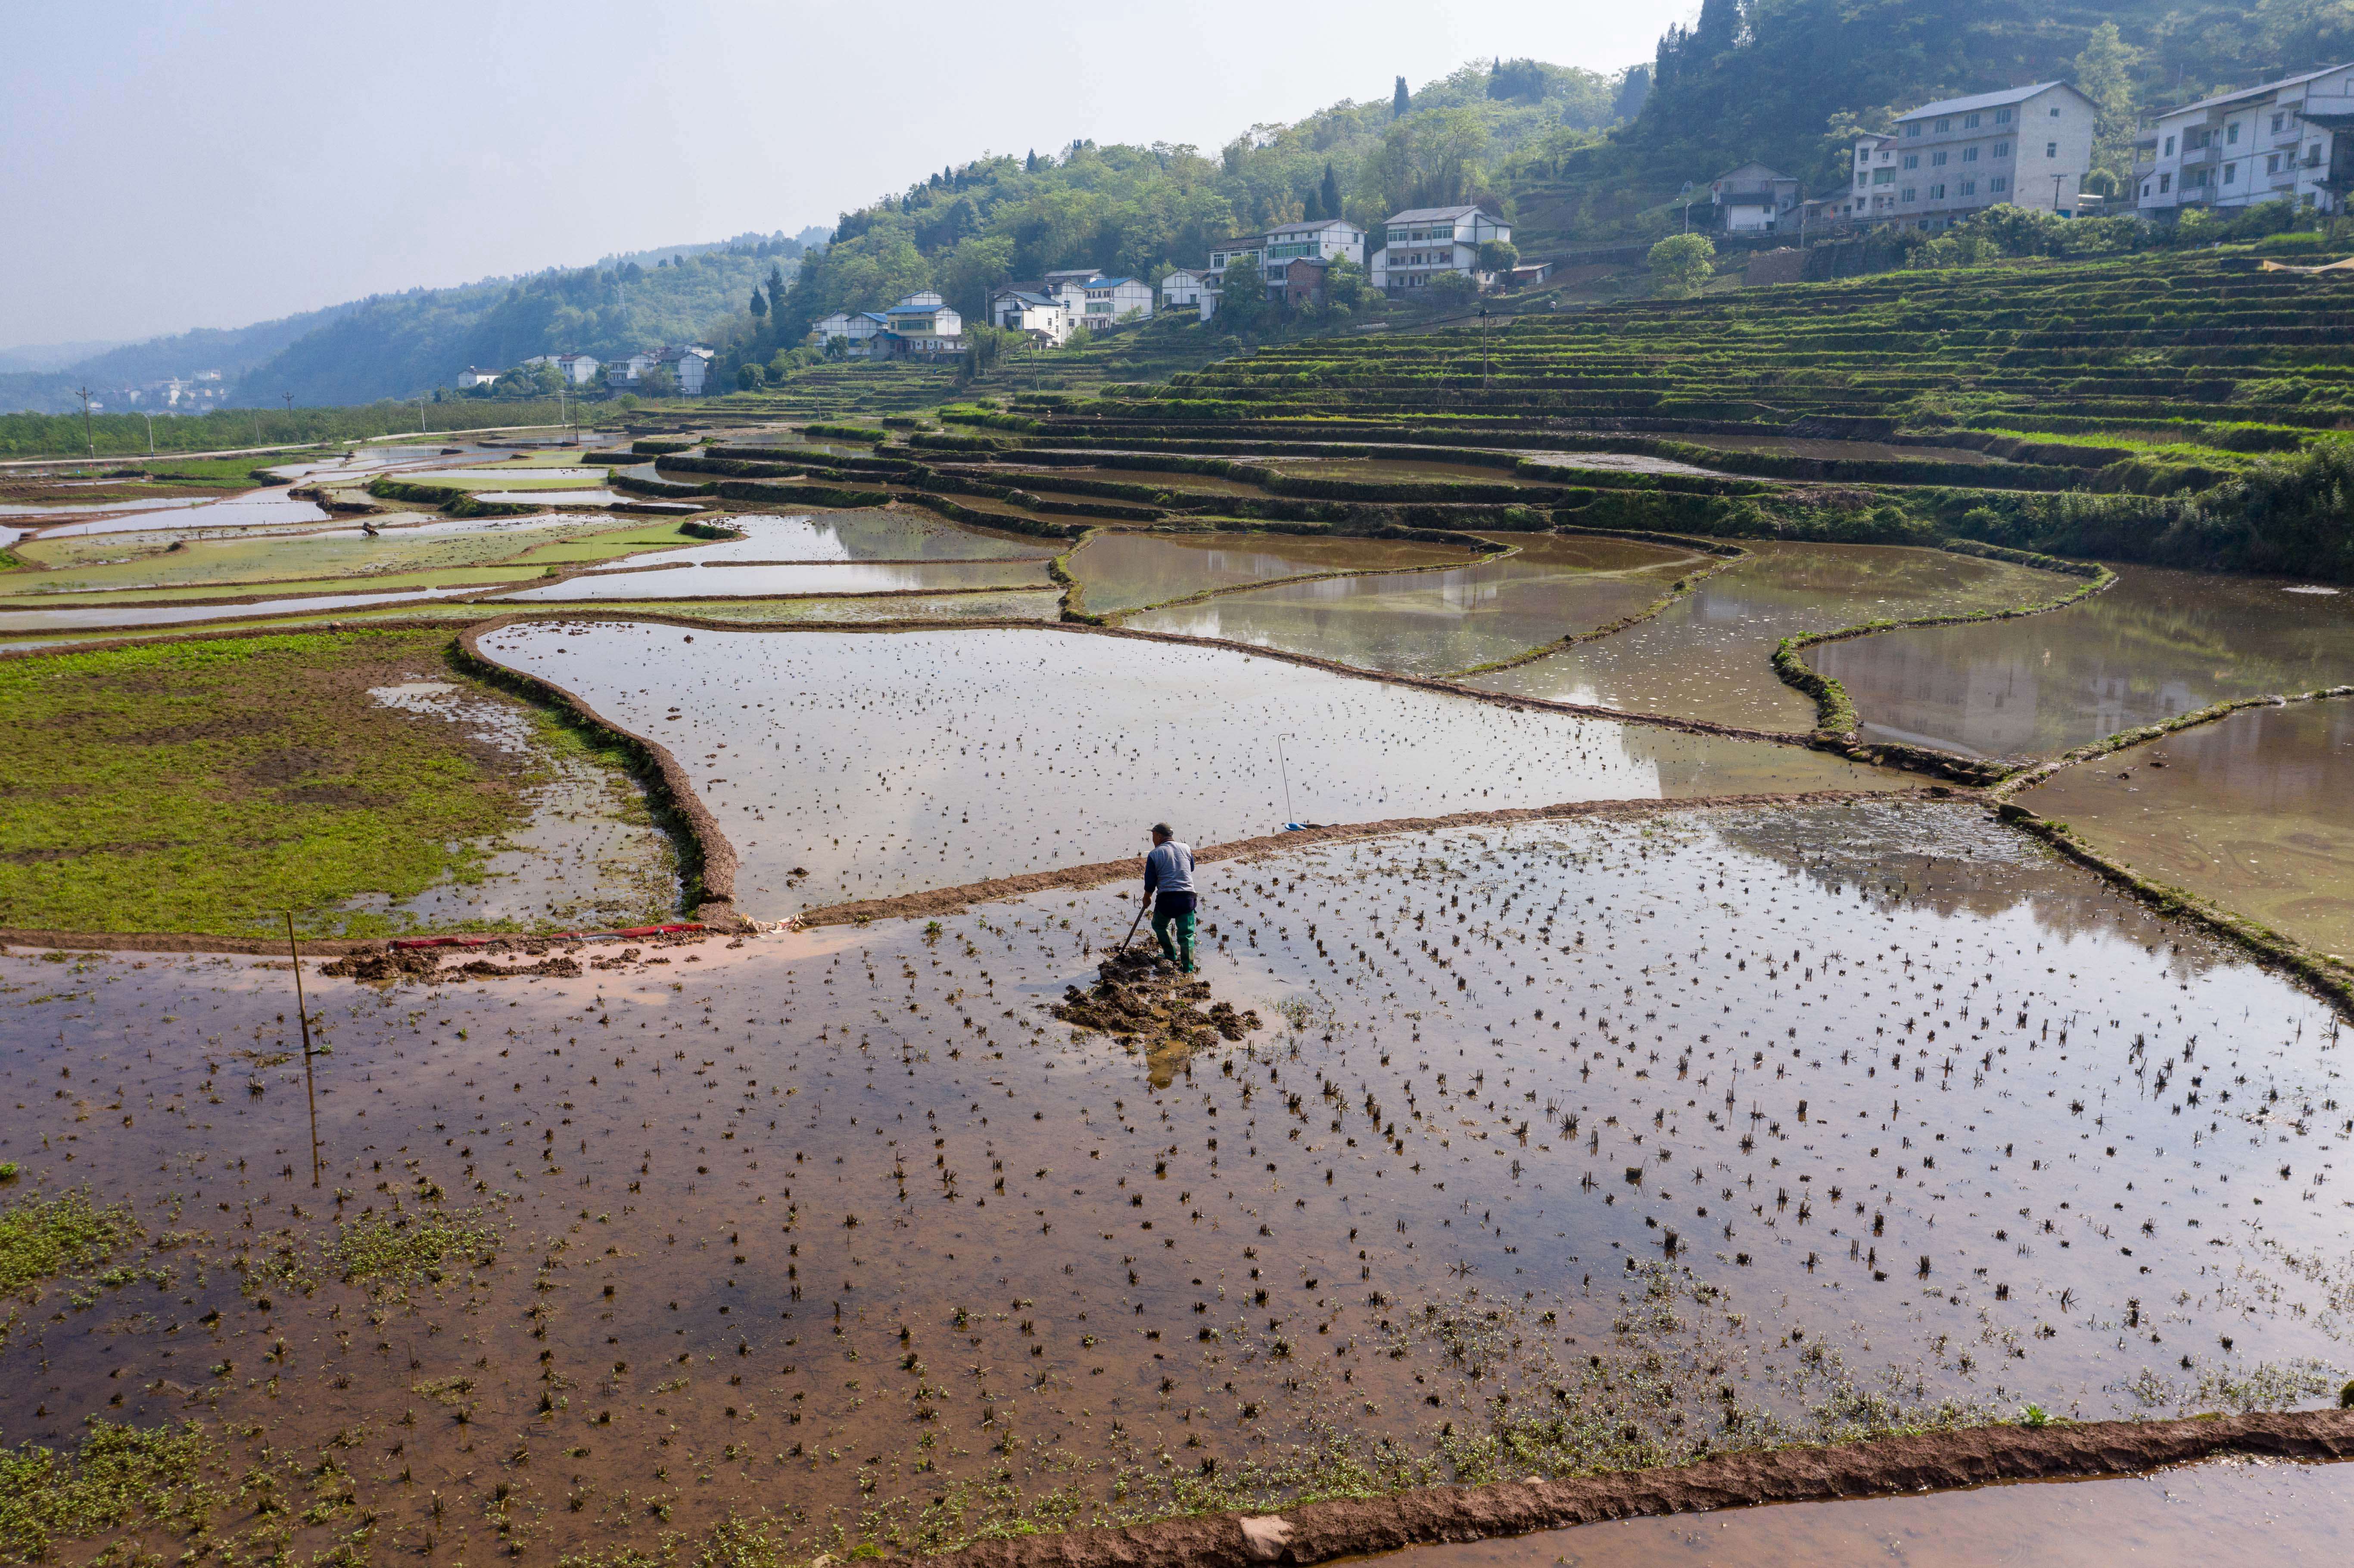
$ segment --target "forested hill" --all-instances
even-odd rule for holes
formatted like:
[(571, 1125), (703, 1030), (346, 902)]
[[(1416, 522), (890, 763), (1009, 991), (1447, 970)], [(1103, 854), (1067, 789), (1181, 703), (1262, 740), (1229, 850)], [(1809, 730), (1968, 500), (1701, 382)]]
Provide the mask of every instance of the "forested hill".
[(1821, 190), (1844, 181), (1843, 152), (1856, 131), (1883, 129), (1896, 112), (1924, 101), (2053, 79), (2073, 80), (2104, 108), (2103, 138), (2095, 158), (2124, 188), (2132, 126), (2153, 111), (2260, 80), (2354, 58), (2354, 6), (2344, 0), (2256, 0), (2245, 5), (2190, 0), (1704, 0), (1694, 26), (1672, 28), (1659, 42), (1645, 107), (1630, 123), (1568, 159), (1550, 189), (1517, 193), (1549, 204), (1548, 227), (1590, 237), (1634, 228), (1689, 180), (1702, 185), (1737, 163), (1757, 157)]
[(471, 365), (501, 370), (540, 353), (581, 352), (607, 359), (649, 346), (727, 334), (773, 266), (790, 275), (797, 263), (775, 242), (660, 260), (654, 266), (628, 260), (616, 268), (550, 272), (522, 280), (379, 297), (361, 302), (250, 370), (239, 379), (236, 401), (265, 405), (292, 391), (298, 404), (355, 403), (452, 385), (459, 371)]
[(2152, 110), (2285, 73), (2354, 58), (2354, 0), (1704, 0), (1694, 26), (1670, 28), (1651, 60), (1607, 77), (1522, 60), (1473, 65), (1414, 91), (1341, 103), (1288, 126), (1261, 126), (1219, 148), (1072, 145), (1044, 155), (987, 159), (941, 171), (842, 219), (834, 246), (805, 270), (769, 334), (779, 343), (833, 309), (874, 309), (917, 287), (935, 287), (970, 313), (996, 283), (1074, 266), (1153, 278), (1171, 266), (1203, 264), (1212, 238), (1335, 211), (1369, 228), (1397, 207), (1482, 199), (1515, 221), (1522, 251), (1554, 255), (1580, 244), (1655, 238), (1671, 227), (1676, 194), (1756, 157), (1825, 190), (1845, 179), (1840, 155), (1852, 136), (1924, 101), (2045, 79), (2076, 80), (2104, 106), (2100, 159), (2122, 188), (2132, 126)]
[(231, 385), (232, 405), (275, 406), (290, 392), (298, 405), (345, 404), (410, 396), (451, 386), (469, 364), (503, 369), (540, 353), (584, 352), (606, 358), (649, 346), (740, 333), (751, 291), (775, 270), (790, 278), (802, 246), (779, 234), (612, 260), (593, 268), (552, 270), (529, 277), (382, 295), (236, 330), (205, 329), (120, 347), (53, 372), (0, 375), (0, 410), (67, 411), (80, 405), (70, 389), (86, 384), (113, 400), (119, 389), (218, 369)]
[(1515, 182), (1549, 168), (1636, 106), (1643, 73), (1606, 75), (1520, 59), (1469, 66), (1412, 91), (1402, 77), (1392, 92), (1337, 104), (1289, 125), (1260, 125), (1208, 153), (1189, 145), (1100, 146), (1084, 141), (1048, 153), (985, 159), (932, 174), (900, 193), (843, 217), (832, 247), (810, 261), (785, 302), (782, 336), (837, 309), (874, 309), (916, 288), (935, 287), (968, 314), (981, 310), (991, 286), (1055, 269), (1087, 267), (1151, 278), (1174, 264), (1203, 265), (1210, 240), (1304, 217), (1343, 216), (1365, 225), (1402, 207), (1502, 198)]

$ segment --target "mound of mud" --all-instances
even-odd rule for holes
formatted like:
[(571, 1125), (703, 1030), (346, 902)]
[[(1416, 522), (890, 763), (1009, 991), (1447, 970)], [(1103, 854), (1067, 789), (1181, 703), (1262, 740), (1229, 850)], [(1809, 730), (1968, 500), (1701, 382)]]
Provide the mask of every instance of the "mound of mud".
[(560, 955), (542, 959), (538, 963), (499, 966), (481, 958), (442, 969), (438, 953), (409, 950), (396, 950), (379, 953), (352, 955), (321, 965), (318, 973), (374, 982), (406, 980), (451, 981), (471, 979), (499, 979), (526, 977), (572, 978), (583, 973), (578, 959)]
[(1051, 1007), (1052, 1016), (1076, 1028), (1107, 1034), (1147, 1054), (1151, 1083), (1164, 1087), (1191, 1052), (1214, 1046), (1220, 1041), (1237, 1042), (1264, 1025), (1255, 1011), (1238, 1011), (1229, 1002), (1216, 1001), (1202, 1011), (1196, 1004), (1211, 997), (1209, 982), (1186, 977), (1153, 948), (1134, 946), (1114, 953), (1098, 966), (1098, 979), (1087, 992), (1067, 986), (1063, 1001)]

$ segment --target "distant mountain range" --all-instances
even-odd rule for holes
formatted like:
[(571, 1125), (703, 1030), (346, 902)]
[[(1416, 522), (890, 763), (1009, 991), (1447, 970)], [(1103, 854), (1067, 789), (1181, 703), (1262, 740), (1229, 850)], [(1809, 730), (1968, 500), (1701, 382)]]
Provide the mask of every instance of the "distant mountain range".
[(827, 230), (807, 228), (801, 237), (755, 234), (606, 257), (595, 266), (375, 297), (236, 329), (202, 329), (129, 344), (59, 344), (0, 352), (0, 411), (68, 412), (80, 408), (77, 387), (87, 387), (113, 412), (171, 408), (164, 384), (218, 375), (195, 387), (203, 399), (192, 406), (274, 406), (289, 392), (300, 406), (348, 404), (421, 395), (450, 387), (468, 365), (504, 369), (538, 353), (584, 352), (604, 358), (648, 346), (727, 333), (773, 268), (790, 280), (809, 240), (822, 241)]

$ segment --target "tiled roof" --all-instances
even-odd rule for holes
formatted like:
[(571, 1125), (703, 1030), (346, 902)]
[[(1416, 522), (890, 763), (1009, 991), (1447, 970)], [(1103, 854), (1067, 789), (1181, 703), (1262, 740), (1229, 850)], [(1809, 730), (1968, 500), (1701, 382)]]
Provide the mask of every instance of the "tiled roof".
[(2196, 101), (2178, 109), (2161, 111), (2157, 117), (2163, 118), (2190, 111), (2199, 111), (2270, 93), (2285, 87), (2302, 84), (2346, 69), (2343, 64), (2263, 83), (2249, 88)]
[(2053, 80), (1981, 94), (1936, 101), (1921, 106), (1897, 118), (1899, 123), (1920, 119), (2016, 104), (2055, 87), (2076, 90), (2071, 83)]

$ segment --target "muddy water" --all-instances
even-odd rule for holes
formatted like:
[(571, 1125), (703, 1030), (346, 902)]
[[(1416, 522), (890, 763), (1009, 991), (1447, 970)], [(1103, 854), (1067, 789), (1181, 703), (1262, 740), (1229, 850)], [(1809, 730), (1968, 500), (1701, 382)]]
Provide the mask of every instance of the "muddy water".
[(606, 488), (565, 490), (483, 490), (476, 492), (477, 499), (490, 503), (517, 503), (530, 504), (579, 506), (602, 506), (626, 499), (621, 493)]
[(2326, 951), (2354, 956), (2354, 702), (2334, 700), (2255, 708), (2064, 770), (2019, 797), (2023, 805), (2068, 824), (2091, 842), (2162, 883), (2184, 888), (2257, 918)]
[(0, 503), (0, 516), (67, 516), (97, 513), (119, 513), (182, 509), (212, 504), (215, 497), (191, 496), (127, 500), (100, 503)]
[(531, 710), (511, 699), (440, 681), (418, 680), (368, 693), (379, 704), (438, 716), (465, 728), (470, 736), (512, 753), (537, 754), (550, 775), (525, 799), (525, 821), (501, 838), (478, 843), (483, 859), (464, 881), (451, 880), (399, 901), (374, 894), (351, 900), (346, 911), (389, 921), (394, 929), (480, 929), (576, 930), (636, 926), (677, 918), (682, 893), (674, 847), (652, 820), (642, 792), (625, 776), (568, 753), (548, 753), (534, 733)]
[(1044, 557), (1061, 547), (1049, 540), (1018, 538), (962, 528), (913, 510), (882, 508), (812, 515), (774, 516), (748, 514), (731, 514), (717, 521), (746, 535), (745, 539), (698, 545), (663, 558), (692, 559), (699, 563), (940, 559), (949, 560)]
[(1742, 726), (1802, 731), (1815, 723), (1814, 703), (1777, 680), (1769, 660), (1781, 637), (1877, 620), (1991, 609), (2060, 597), (2078, 584), (2074, 578), (1935, 550), (1887, 546), (1755, 544), (1753, 556), (1714, 575), (1686, 599), (1652, 620), (1606, 638), (1577, 645), (1520, 668), (1476, 680), (1488, 689)]
[(599, 604), (599, 610), (609, 613), (642, 610), (749, 625), (922, 621), (1058, 620), (1063, 590), (1050, 589), (835, 599), (633, 600)]
[(994, 588), (1015, 588), (1049, 585), (1043, 560), (949, 560), (906, 564), (826, 562), (777, 566), (710, 565), (593, 573), (506, 596), (509, 602), (551, 602), (726, 596), (820, 595)]
[(563, 685), (624, 728), (662, 740), (681, 759), (743, 860), (738, 901), (765, 918), (853, 898), (885, 896), (1139, 853), (1143, 826), (1163, 818), (1203, 844), (1278, 832), (1286, 821), (1349, 822), (1585, 800), (1807, 789), (1906, 788), (1911, 778), (1787, 746), (1726, 740), (1512, 709), (1225, 652), (1076, 633), (1002, 630), (851, 634), (685, 633), (666, 626), (546, 621), (505, 629), (481, 640), (484, 655)]
[(1461, 563), (1475, 558), (1465, 549), (1424, 543), (1238, 532), (1191, 535), (1108, 531), (1097, 534), (1073, 554), (1066, 567), (1084, 587), (1084, 609), (1097, 614), (1131, 610), (1202, 592), (1226, 589), (1274, 578), (1323, 572), (1358, 571)]
[[(757, 1515), (801, 1558), (859, 1539), (938, 1545), (975, 1531), (1257, 1500), (1310, 1489), (1572, 1472), (1914, 1419), (1941, 1399), (2005, 1414), (2031, 1399), (2062, 1414), (2327, 1399), (2337, 1380), (2297, 1372), (2294, 1357), (2337, 1354), (2342, 1118), (2319, 1114), (2335, 1043), (2312, 1001), (1962, 809), (1844, 808), (1403, 836), (1202, 867), (1208, 980), (1267, 1027), (1200, 1054), (1156, 1091), (1141, 1057), (1044, 1011), (1128, 923), (1113, 890), (1045, 895), (942, 917), (699, 947), (584, 949), (579, 977), (374, 988), (313, 976), (324, 1178), (313, 1190), (286, 970), (211, 957), (0, 955), (0, 1156), (21, 1165), (6, 1202), (75, 1186), (134, 1207), (149, 1238), (120, 1248), (114, 1283), (52, 1286), (0, 1343), (0, 1426), (14, 1443), (72, 1444), (90, 1416), (143, 1425), (198, 1419), (233, 1468), (266, 1444), (290, 1509), (216, 1513), (248, 1548), (323, 1552), (370, 1512), (379, 1555), (609, 1552)], [(323, 1251), (398, 1217), (413, 1273), (346, 1278), (389, 1244)], [(432, 1245), (431, 1216), (477, 1234)]]
[(43, 530), (46, 536), (55, 538), (134, 531), (162, 527), (240, 527), (330, 520), (330, 514), (312, 502), (288, 499), (284, 490), (262, 490), (205, 503), (202, 506), (182, 509), (154, 508), (156, 512), (176, 511), (176, 514), (163, 516), (150, 514), (101, 519)]
[(1418, 458), (1325, 457), (1244, 457), (1235, 460), (1302, 478), (1508, 484), (1522, 482), (1511, 468)]
[(1532, 462), (1550, 466), (1614, 471), (1696, 476), (1724, 477), (1722, 471), (1649, 454), (1600, 451), (1555, 450), (1552, 451), (1530, 451), (1521, 454)]
[(211, 603), (137, 608), (96, 604), (86, 607), (0, 611), (0, 632), (43, 632), (94, 627), (162, 626), (209, 620), (249, 619), (312, 611), (333, 611), (387, 604), (419, 602), (482, 591), (477, 585), (390, 593), (353, 593), (233, 603)]
[(1518, 546), (1517, 555), (1469, 567), (1379, 577), (1329, 579), (1251, 590), (1134, 617), (1126, 622), (1141, 629), (1254, 643), (1392, 673), (1437, 675), (1504, 659), (1641, 611), (1660, 598), (1675, 578), (1702, 564), (1701, 557), (1678, 550), (1619, 540), (1524, 534), (1485, 535)]
[(1248, 482), (1218, 475), (1172, 471), (1059, 465), (1045, 469), (992, 468), (990, 474), (1027, 491), (1054, 491), (1056, 479), (1065, 477), (1149, 486), (1181, 493), (1239, 495), (1264, 495), (1265, 488)]
[(1901, 630), (1819, 648), (1807, 655), (1817, 669), (1843, 682), (1869, 733), (1984, 756), (2042, 756), (2232, 697), (2310, 690), (2354, 681), (2354, 594), (2306, 591), (2295, 580), (2175, 572), (2127, 565), (2113, 588), (2055, 614), (1996, 624)]
[(1669, 440), (1738, 451), (1755, 451), (1822, 460), (1902, 461), (1928, 461), (1999, 466), (2005, 461), (1971, 448), (1912, 445), (1872, 441), (1707, 432), (1669, 436)]
[(2232, 1460), (2127, 1478), (1998, 1486), (1925, 1496), (1778, 1506), (1615, 1522), (1501, 1540), (1430, 1547), (1348, 1561), (1390, 1568), (1770, 1568), (1791, 1563), (1881, 1563), (1909, 1568), (1980, 1568), (1994, 1563), (2023, 1568), (2200, 1568), (2244, 1556), (2288, 1568), (2332, 1568), (2354, 1551), (2354, 1466)]

